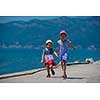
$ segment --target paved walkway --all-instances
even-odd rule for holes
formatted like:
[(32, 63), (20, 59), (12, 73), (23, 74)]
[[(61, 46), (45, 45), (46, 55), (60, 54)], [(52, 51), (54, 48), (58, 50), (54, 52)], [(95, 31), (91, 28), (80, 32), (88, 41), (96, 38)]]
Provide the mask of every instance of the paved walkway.
[(8, 78), (0, 79), (0, 83), (88, 83), (86, 82), (95, 83), (99, 83), (100, 81), (100, 64), (83, 64), (81, 65), (75, 65), (67, 66), (68, 79), (65, 80), (61, 78), (61, 74), (62, 72), (60, 66), (59, 67), (55, 69), (56, 74), (50, 78), (46, 78), (46, 70), (40, 71), (33, 74), (32, 73), (20, 76), (12, 77)]

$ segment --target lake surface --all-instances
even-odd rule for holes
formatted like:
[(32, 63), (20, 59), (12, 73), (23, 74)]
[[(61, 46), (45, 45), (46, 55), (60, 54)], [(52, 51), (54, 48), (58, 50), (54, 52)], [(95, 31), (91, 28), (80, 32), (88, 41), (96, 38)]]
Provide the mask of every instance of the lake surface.
[[(5, 74), (17, 72), (29, 70), (34, 69), (41, 68), (45, 67), (43, 63), (42, 65), (40, 62), (41, 60), (41, 56), (43, 49), (43, 48), (26, 49), (16, 48), (18, 49), (12, 48), (5, 48), (7, 49), (0, 48), (0, 75)], [(82, 60), (82, 62), (85, 61), (86, 58), (91, 58), (91, 57), (95, 60), (93, 61), (100, 60), (100, 50), (91, 50), (83, 49), (79, 49), (74, 51), (73, 50), (69, 50), (69, 57), (68, 62), (79, 61), (81, 62)], [(59, 58), (54, 57), (57, 64), (59, 62)]]

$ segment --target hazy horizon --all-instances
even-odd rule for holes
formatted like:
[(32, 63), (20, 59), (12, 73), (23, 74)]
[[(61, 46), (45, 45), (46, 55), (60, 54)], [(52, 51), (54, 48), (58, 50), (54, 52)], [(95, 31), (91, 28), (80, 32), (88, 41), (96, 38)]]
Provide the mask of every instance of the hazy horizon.
[(0, 23), (6, 23), (12, 21), (17, 21), (21, 20), (24, 21), (28, 21), (32, 19), (38, 19), (42, 20), (51, 19), (59, 17), (60, 16), (0, 16)]

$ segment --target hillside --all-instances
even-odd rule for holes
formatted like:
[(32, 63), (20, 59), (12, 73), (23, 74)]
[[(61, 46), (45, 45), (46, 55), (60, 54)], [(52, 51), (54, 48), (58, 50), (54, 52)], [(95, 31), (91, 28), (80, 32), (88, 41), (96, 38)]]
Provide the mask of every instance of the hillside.
[(46, 20), (42, 20), (34, 19), (26, 22), (24, 21), (14, 21), (6, 23), (0, 23), (0, 45), (4, 44), (3, 43), (7, 45), (15, 44), (17, 42), (22, 45), (36, 45), (40, 46), (43, 45), (46, 39), (50, 39), (54, 40), (54, 44), (59, 38), (59, 34), (60, 30), (65, 30), (69, 33), (68, 34), (69, 39), (71, 39), (74, 45), (79, 45), (83, 47), (83, 48), (87, 48), (88, 46), (93, 45), (97, 48), (100, 48), (100, 17), (87, 17), (89, 16), (81, 17), (68, 17), (62, 16), (57, 18)]

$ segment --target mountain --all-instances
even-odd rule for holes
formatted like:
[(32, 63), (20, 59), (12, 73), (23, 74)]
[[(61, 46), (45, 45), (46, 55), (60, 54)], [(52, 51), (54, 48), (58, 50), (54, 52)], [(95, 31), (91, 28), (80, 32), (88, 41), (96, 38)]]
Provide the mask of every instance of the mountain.
[(35, 46), (39, 46), (43, 45), (46, 40), (48, 39), (52, 39), (54, 41), (55, 45), (56, 43), (59, 38), (59, 32), (62, 30), (66, 30), (68, 33), (68, 38), (72, 41), (74, 45), (80, 45), (84, 48), (86, 48), (91, 45), (93, 45), (97, 48), (100, 48), (100, 17), (98, 16), (82, 16), (76, 17), (78, 16), (72, 17), (60, 16), (62, 17), (54, 18), (55, 19), (41, 20), (35, 19), (27, 21), (14, 21), (6, 23), (0, 23), (0, 44), (1, 46), (4, 42), (6, 45), (15, 44), (17, 42), (18, 42), (23, 45), (26, 44), (31, 44)]

